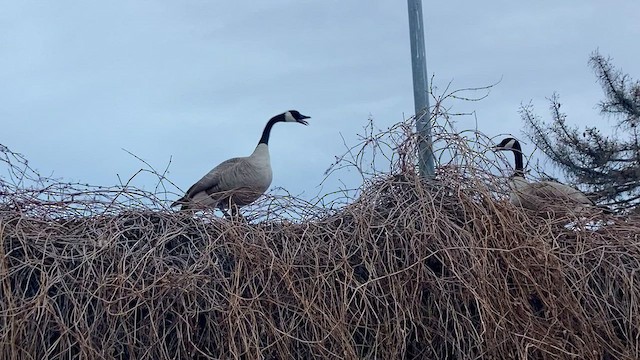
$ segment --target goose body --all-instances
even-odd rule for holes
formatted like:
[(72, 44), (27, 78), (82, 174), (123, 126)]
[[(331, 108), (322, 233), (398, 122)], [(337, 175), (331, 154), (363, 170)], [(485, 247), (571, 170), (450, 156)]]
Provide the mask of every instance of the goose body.
[(562, 203), (566, 203), (580, 207), (585, 206), (595, 206), (595, 204), (582, 192), (568, 185), (552, 181), (528, 182), (523, 176), (511, 176), (511, 181), (512, 191), (510, 195), (511, 202), (516, 205), (527, 208), (540, 210), (550, 203), (557, 204)]
[(297, 111), (291, 110), (275, 116), (269, 120), (263, 131), (261, 139), (251, 155), (243, 157), (232, 158), (224, 161), (215, 167), (197, 182), (189, 188), (184, 196), (173, 203), (172, 207), (180, 205), (182, 210), (193, 208), (213, 208), (217, 207), (224, 209), (231, 205), (239, 207), (250, 204), (258, 199), (270, 186), (272, 179), (272, 173), (268, 143), (272, 127), (278, 122), (295, 122), (307, 125), (306, 121), (309, 117), (301, 114)]
[(497, 151), (513, 151), (515, 162), (515, 172), (510, 178), (511, 191), (510, 194), (510, 201), (515, 205), (534, 210), (542, 210), (552, 205), (566, 204), (580, 210), (586, 207), (594, 207), (597, 205), (581, 191), (568, 185), (552, 181), (547, 181), (529, 182), (525, 177), (522, 150), (518, 141), (513, 138), (506, 138), (499, 144), (493, 148)]

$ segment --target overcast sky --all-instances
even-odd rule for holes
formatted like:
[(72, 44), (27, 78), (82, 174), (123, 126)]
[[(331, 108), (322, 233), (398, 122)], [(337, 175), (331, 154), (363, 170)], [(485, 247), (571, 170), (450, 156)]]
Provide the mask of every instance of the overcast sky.
[[(347, 1), (273, 0), (258, 2), (205, 0), (159, 1), (16, 1), (0, 0), (0, 143), (23, 155), (42, 173), (97, 185), (112, 185), (132, 175), (144, 165), (121, 149), (127, 149), (156, 167), (164, 168), (172, 157), (169, 178), (184, 190), (224, 159), (251, 154), (269, 117), (294, 108), (312, 117), (309, 127), (293, 124), (278, 124), (273, 130), (270, 145), (274, 176), (272, 186), (281, 186), (306, 198), (316, 195), (325, 170), (344, 149), (340, 135), (352, 142), (371, 114), (380, 128), (388, 126), (413, 113), (412, 84), (406, 1), (394, 0)], [(587, 61), (590, 53), (597, 49), (635, 78), (640, 78), (640, 1), (550, 0), (526, 2), (489, 0), (480, 2), (460, 1), (424, 1), (428, 70), (441, 88), (453, 80), (453, 88), (482, 86), (501, 81), (484, 101), (458, 106), (476, 111), (478, 129), (489, 135), (512, 133), (522, 137), (519, 104), (533, 101), (540, 115), (548, 116), (546, 97), (558, 92), (571, 122), (582, 125), (602, 122), (594, 106), (603, 96)], [(459, 130), (476, 127), (472, 118), (458, 124)], [(148, 187), (153, 181), (142, 178), (136, 185)]]

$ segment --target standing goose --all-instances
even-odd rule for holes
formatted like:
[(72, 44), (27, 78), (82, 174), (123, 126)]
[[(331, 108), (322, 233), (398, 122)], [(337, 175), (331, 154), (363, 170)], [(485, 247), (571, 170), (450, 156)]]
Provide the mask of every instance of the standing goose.
[[(512, 190), (510, 194), (510, 199), (513, 204), (529, 209), (536, 210), (543, 210), (549, 206), (562, 203), (576, 206), (576, 210), (598, 206), (582, 192), (568, 185), (552, 181), (548, 181), (528, 182), (525, 178), (522, 150), (519, 142), (513, 138), (509, 137), (502, 140), (499, 145), (492, 147), (496, 151), (512, 151), (515, 159), (515, 173), (510, 177)], [(609, 211), (604, 207), (600, 207), (600, 210)]]
[(272, 172), (268, 147), (268, 143), (272, 127), (279, 122), (296, 122), (304, 125), (308, 125), (307, 119), (311, 117), (300, 114), (297, 110), (290, 110), (271, 118), (267, 123), (258, 144), (252, 154), (246, 157), (238, 157), (227, 160), (221, 163), (188, 189), (185, 195), (170, 206), (174, 207), (181, 204), (181, 210), (207, 207), (224, 209), (230, 206), (232, 215), (237, 208), (251, 203), (258, 199), (270, 186), (272, 179)]

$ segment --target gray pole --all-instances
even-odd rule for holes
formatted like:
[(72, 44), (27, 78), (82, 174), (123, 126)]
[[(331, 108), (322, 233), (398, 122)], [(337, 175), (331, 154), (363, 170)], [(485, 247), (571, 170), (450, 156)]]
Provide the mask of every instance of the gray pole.
[(418, 142), (418, 156), (420, 175), (431, 179), (435, 175), (434, 166), (434, 159), (432, 150), (431, 129), (428, 86), (424, 32), (423, 23), (422, 0), (408, 0), (408, 7), (412, 64), (416, 129), (419, 137)]

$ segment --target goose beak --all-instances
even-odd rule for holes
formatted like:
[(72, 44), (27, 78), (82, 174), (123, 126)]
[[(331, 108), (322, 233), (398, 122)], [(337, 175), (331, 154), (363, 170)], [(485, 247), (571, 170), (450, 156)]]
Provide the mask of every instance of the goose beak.
[(305, 115), (301, 115), (301, 119), (296, 120), (303, 125), (308, 125), (308, 122), (303, 119), (309, 119), (310, 117)]

